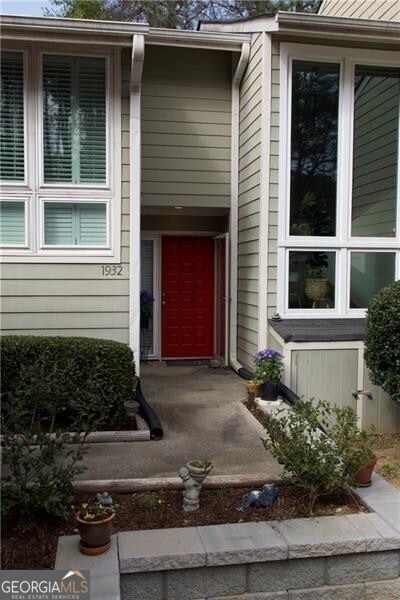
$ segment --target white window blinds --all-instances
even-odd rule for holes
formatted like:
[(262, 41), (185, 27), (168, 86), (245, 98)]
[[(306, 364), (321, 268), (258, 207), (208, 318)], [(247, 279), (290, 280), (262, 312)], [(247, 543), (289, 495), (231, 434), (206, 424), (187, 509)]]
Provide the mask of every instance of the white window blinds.
[(44, 183), (101, 184), (106, 183), (106, 71), (104, 58), (46, 55), (43, 59), (43, 113)]
[(23, 73), (23, 56), (21, 52), (1, 52), (1, 80), (0, 103), (0, 180), (5, 181), (15, 182), (24, 181), (24, 106)]

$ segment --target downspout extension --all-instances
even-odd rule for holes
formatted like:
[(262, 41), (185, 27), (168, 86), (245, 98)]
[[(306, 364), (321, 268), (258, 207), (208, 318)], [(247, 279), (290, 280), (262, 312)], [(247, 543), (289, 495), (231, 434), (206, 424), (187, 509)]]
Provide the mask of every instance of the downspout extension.
[(238, 262), (237, 258), (238, 246), (238, 209), (239, 155), (239, 102), (240, 84), (249, 60), (250, 52), (250, 44), (246, 42), (242, 44), (242, 49), (238, 64), (232, 79), (232, 113), (231, 117), (232, 121), (231, 130), (231, 198), (230, 221), (230, 346), (229, 350), (230, 364), (237, 373), (242, 366), (237, 359), (237, 276)]
[(145, 43), (143, 35), (133, 35), (131, 67), (130, 90), (130, 219), (130, 264), (129, 268), (130, 280), (130, 303), (129, 326), (129, 338), (130, 346), (133, 350), (137, 376), (140, 375), (140, 246), (141, 185), (141, 116), (140, 112), (141, 94), (141, 80), (143, 68)]

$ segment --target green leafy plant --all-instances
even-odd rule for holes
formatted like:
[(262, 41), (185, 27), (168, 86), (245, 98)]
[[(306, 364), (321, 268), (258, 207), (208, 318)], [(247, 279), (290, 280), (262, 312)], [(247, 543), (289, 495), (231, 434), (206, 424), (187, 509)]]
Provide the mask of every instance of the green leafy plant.
[[(112, 341), (87, 338), (74, 338), (31, 336), (3, 336), (0, 340), (1, 358), (2, 398), (18, 396), (27, 409), (25, 417), (17, 424), (28, 426), (31, 420), (40, 421), (48, 430), (52, 423), (46, 423), (46, 417), (52, 419), (55, 412), (58, 427), (78, 431), (77, 427), (83, 427), (82, 431), (90, 430), (102, 423), (107, 423), (111, 428), (118, 425), (126, 418), (125, 401), (134, 399), (135, 389), (135, 373), (132, 351), (127, 345)], [(53, 411), (47, 410), (50, 404)]]
[(309, 502), (311, 511), (316, 500), (321, 496), (335, 494), (341, 492), (347, 484), (352, 483), (358, 470), (369, 460), (370, 442), (366, 433), (357, 429), (357, 414), (350, 407), (340, 408), (323, 401), (298, 401), (286, 414), (276, 417), (266, 416), (264, 424), (269, 437), (264, 443), (266, 449), (270, 451), (279, 463), (283, 465), (286, 475), (290, 475), (291, 483), (303, 491)]
[(83, 502), (79, 507), (72, 507), (76, 515), (81, 519), (88, 522), (99, 521), (103, 520), (108, 517), (115, 512), (115, 508), (110, 497), (111, 503), (104, 504), (99, 498), (99, 493), (94, 501), (94, 499), (87, 502)]
[(107, 341), (82, 338), (52, 338), (21, 336), (4, 336), (1, 340), (2, 363), (1, 368), (2, 381), (1, 408), (3, 478), (2, 493), (2, 516), (6, 518), (17, 512), (31, 517), (36, 511), (59, 517), (68, 517), (72, 496), (72, 483), (78, 473), (84, 470), (81, 464), (85, 450), (83, 444), (88, 433), (97, 429), (105, 420), (112, 424), (125, 418), (124, 401), (134, 396), (134, 370), (131, 350), (125, 345)]
[(392, 464), (386, 464), (382, 465), (381, 470), (381, 472), (382, 476), (389, 479), (400, 478), (400, 459)]
[(219, 488), (216, 492), (216, 500), (221, 503), (223, 503), (229, 498), (230, 494), (231, 493), (229, 489), (225, 488)]
[(153, 494), (146, 494), (143, 498), (143, 505), (147, 508), (152, 510), (156, 510), (160, 508), (163, 504), (163, 500), (159, 497)]
[(400, 280), (382, 289), (371, 301), (368, 308), (366, 320), (365, 353), (365, 361), (370, 373), (372, 383), (381, 386), (395, 402), (400, 403)]
[(194, 462), (194, 466), (200, 469), (207, 470), (213, 467), (212, 463), (206, 458), (202, 458), (200, 459), (199, 459)]
[(254, 382), (279, 382), (281, 378), (283, 370), (283, 357), (279, 352), (271, 348), (267, 348), (258, 352), (254, 357), (255, 367), (255, 371)]

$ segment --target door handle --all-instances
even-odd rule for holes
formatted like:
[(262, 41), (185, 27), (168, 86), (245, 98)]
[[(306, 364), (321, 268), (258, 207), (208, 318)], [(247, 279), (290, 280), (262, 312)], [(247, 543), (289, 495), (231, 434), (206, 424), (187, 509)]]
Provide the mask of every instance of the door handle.
[(161, 303), (163, 307), (166, 305), (166, 301), (164, 300), (162, 300), (162, 303)]
[(373, 400), (373, 396), (371, 392), (362, 390), (359, 390), (352, 392), (352, 395), (357, 401), (358, 397), (358, 396), (365, 395), (369, 400)]

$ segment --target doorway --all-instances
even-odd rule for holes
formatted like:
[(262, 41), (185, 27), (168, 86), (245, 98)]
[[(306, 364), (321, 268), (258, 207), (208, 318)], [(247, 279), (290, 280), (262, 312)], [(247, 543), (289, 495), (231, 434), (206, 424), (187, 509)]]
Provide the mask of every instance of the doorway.
[(211, 358), (214, 354), (214, 327), (215, 323), (214, 312), (214, 240), (208, 237), (194, 236), (163, 236), (162, 241), (161, 298), (161, 350), (162, 358)]

